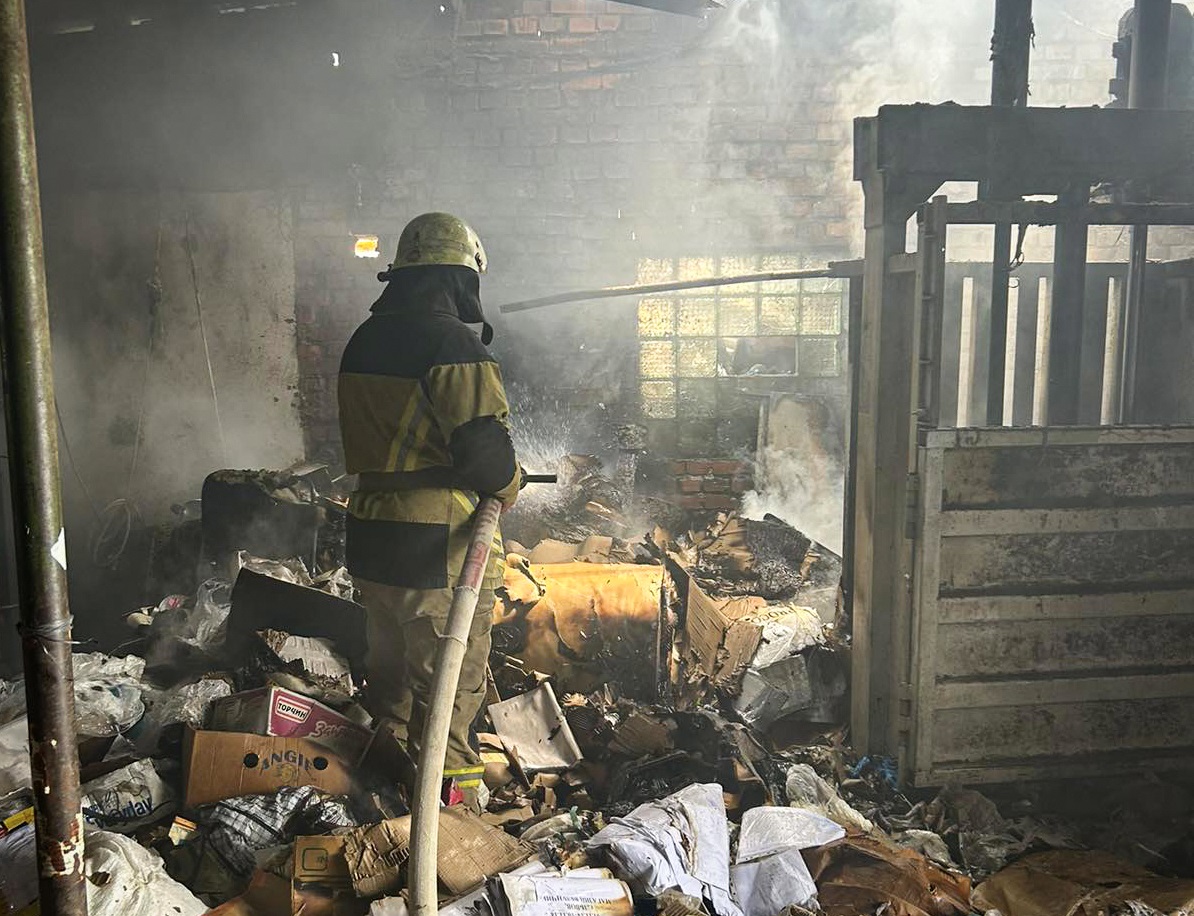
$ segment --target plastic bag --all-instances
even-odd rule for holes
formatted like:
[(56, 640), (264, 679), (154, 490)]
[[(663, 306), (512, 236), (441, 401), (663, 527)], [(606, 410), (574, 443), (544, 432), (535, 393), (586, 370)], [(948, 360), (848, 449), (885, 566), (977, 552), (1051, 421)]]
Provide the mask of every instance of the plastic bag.
[(748, 810), (743, 818), (736, 864), (732, 870), (733, 887), (738, 901), (747, 916), (775, 916), (790, 905), (815, 906), (816, 886), (799, 850), (825, 845), (845, 837), (845, 829), (811, 810), (795, 808), (761, 807)]
[(834, 789), (807, 764), (795, 764), (788, 770), (785, 789), (789, 807), (808, 809), (819, 813), (846, 828), (852, 828), (865, 833), (871, 833), (875, 829), (873, 824), (841, 798)]
[(88, 909), (90, 916), (202, 916), (209, 908), (184, 886), (175, 881), (166, 874), (162, 858), (130, 838), (100, 830), (87, 831), (85, 839), (85, 866)]
[(176, 793), (161, 779), (152, 760), (141, 760), (87, 783), (82, 788), (82, 811), (85, 822), (92, 826), (127, 834), (140, 826), (157, 822), (173, 814), (177, 806)]
[(642, 805), (624, 818), (617, 819), (591, 839), (587, 845), (589, 849), (605, 848), (614, 864), (615, 873), (642, 894), (655, 897), (669, 888), (678, 888), (690, 896), (709, 898), (716, 916), (744, 916), (731, 893), (729, 837), (722, 786), (715, 784), (697, 784), (688, 787), (663, 800)]
[[(91, 737), (110, 737), (125, 731), (137, 722), (144, 713), (140, 682), (146, 660), (132, 655), (122, 658), (96, 653), (76, 653), (72, 657), (77, 730), (79, 735)], [(24, 714), (26, 706), (24, 680), (13, 683), (0, 700), (0, 721), (9, 722)]]
[(137, 750), (144, 755), (151, 754), (157, 749), (163, 729), (181, 723), (200, 730), (205, 726), (208, 709), (215, 700), (232, 695), (232, 685), (222, 678), (205, 678), (196, 682), (165, 690), (147, 688), (144, 693), (147, 704), (147, 711), (142, 721), (130, 737), (134, 737)]
[(17, 790), (31, 787), (31, 768), (28, 745), (28, 725), (26, 717), (22, 715), (0, 727), (0, 797)]

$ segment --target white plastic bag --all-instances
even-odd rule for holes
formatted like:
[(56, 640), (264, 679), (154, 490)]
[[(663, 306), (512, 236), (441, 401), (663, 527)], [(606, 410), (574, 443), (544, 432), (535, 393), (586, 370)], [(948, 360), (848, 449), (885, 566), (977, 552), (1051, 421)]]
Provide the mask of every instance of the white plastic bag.
[(155, 823), (173, 814), (177, 806), (176, 794), (161, 778), (151, 760), (141, 760), (87, 783), (82, 788), (82, 810), (85, 822), (92, 826), (121, 833), (130, 833), (140, 826)]
[(150, 755), (156, 750), (163, 728), (180, 723), (199, 729), (204, 727), (209, 707), (215, 700), (232, 695), (232, 688), (227, 680), (214, 678), (205, 678), (193, 683), (166, 690), (146, 688), (144, 694), (147, 704), (147, 710), (142, 722), (129, 737), (134, 737), (137, 749), (141, 754)]
[(84, 852), (88, 911), (91, 916), (200, 916), (208, 912), (208, 907), (184, 886), (168, 876), (161, 857), (127, 837), (99, 830), (86, 832)]
[(774, 916), (793, 904), (804, 906), (815, 905), (816, 886), (799, 850), (818, 847), (842, 838), (846, 832), (841, 826), (810, 810), (797, 808), (761, 807), (749, 810), (743, 817), (736, 865), (732, 870), (734, 893), (746, 916)]
[(26, 717), (22, 715), (0, 727), (0, 796), (6, 795), (16, 790), (31, 787), (31, 769), (28, 745), (28, 725)]
[[(144, 712), (140, 682), (146, 660), (132, 655), (122, 658), (96, 653), (77, 653), (72, 656), (77, 732), (82, 736), (112, 737), (128, 729), (140, 719)], [(24, 680), (13, 683), (0, 698), (0, 721), (10, 721), (24, 714), (26, 706)]]
[(731, 893), (729, 838), (722, 786), (715, 784), (691, 785), (664, 800), (641, 805), (624, 818), (619, 818), (597, 834), (587, 844), (590, 849), (604, 847), (615, 864), (614, 872), (641, 894), (656, 896), (669, 888), (676, 888), (693, 897), (708, 897), (717, 916), (744, 916)]
[(874, 825), (839, 796), (836, 791), (807, 764), (795, 764), (788, 770), (785, 788), (789, 807), (808, 809), (821, 814), (844, 827), (856, 829), (864, 833), (874, 832)]

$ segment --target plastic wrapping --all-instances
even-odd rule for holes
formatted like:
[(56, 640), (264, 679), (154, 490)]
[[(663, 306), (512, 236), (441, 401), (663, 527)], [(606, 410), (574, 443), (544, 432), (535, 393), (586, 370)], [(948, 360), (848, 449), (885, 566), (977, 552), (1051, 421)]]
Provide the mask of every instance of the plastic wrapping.
[[(77, 729), (79, 735), (91, 737), (112, 737), (128, 729), (138, 721), (145, 711), (140, 682), (145, 666), (145, 659), (132, 655), (122, 658), (96, 653), (75, 653), (72, 658)], [(24, 714), (26, 705), (24, 683), (22, 679), (7, 686), (0, 701), (0, 722), (9, 722)]]
[(167, 875), (161, 858), (132, 839), (110, 832), (96, 830), (87, 832), (85, 840), (85, 864), (88, 911), (91, 916), (202, 916), (209, 908), (184, 886)]
[(217, 700), (232, 695), (232, 685), (222, 678), (205, 678), (196, 682), (165, 690), (146, 688), (143, 695), (148, 709), (141, 723), (135, 731), (135, 745), (140, 754), (152, 754), (157, 748), (163, 729), (173, 725), (182, 724), (199, 730), (205, 726), (210, 706)]
[(709, 898), (716, 916), (744, 916), (731, 893), (729, 837), (722, 786), (715, 784), (696, 784), (688, 787), (663, 800), (642, 805), (624, 818), (617, 819), (588, 842), (588, 849), (607, 849), (616, 874), (631, 885), (637, 893), (655, 897), (669, 888), (678, 888), (689, 896)]
[(736, 865), (731, 869), (735, 894), (746, 916), (775, 916), (791, 904), (803, 906), (815, 905), (816, 886), (799, 850), (825, 845), (845, 837), (845, 829), (809, 809), (762, 807), (749, 810), (743, 817)]
[(844, 827), (868, 833), (876, 830), (871, 822), (842, 799), (832, 787), (807, 764), (795, 764), (788, 770), (785, 788), (789, 806), (818, 812)]

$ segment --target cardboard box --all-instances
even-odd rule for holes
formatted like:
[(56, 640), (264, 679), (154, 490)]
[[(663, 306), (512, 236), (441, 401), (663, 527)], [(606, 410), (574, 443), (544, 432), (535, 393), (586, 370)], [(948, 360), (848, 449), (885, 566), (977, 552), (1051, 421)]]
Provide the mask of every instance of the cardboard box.
[(352, 779), (348, 766), (326, 748), (306, 739), (273, 737), (242, 733), (188, 730), (184, 744), (184, 779), (186, 787), (185, 806), (191, 808), (243, 795), (272, 793), (283, 787), (312, 785), (336, 795), (348, 794), (352, 786)]
[[(457, 897), (480, 885), (489, 877), (523, 864), (534, 854), (534, 850), (497, 828), (489, 825), (459, 806), (440, 810), (437, 867), (439, 881), (450, 897)], [(347, 833), (345, 851), (354, 889), (360, 897), (376, 897), (397, 892), (403, 885), (401, 875), (409, 857), (411, 819), (408, 815)]]
[(355, 896), (345, 852), (345, 838), (341, 836), (311, 836), (296, 838), (294, 846), (294, 861), (291, 900), (291, 912), (303, 916), (362, 916), (369, 910), (369, 902)]
[(208, 728), (213, 731), (253, 733), (275, 737), (306, 738), (331, 750), (344, 760), (354, 764), (360, 761), (372, 737), (372, 732), (327, 706), (301, 694), (278, 686), (234, 694), (215, 701), (209, 711)]

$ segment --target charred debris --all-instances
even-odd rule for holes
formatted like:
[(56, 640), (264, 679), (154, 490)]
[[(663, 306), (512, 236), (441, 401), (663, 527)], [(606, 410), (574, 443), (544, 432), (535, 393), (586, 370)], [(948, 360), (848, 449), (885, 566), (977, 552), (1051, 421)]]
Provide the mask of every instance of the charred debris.
[[(800, 916), (808, 913), (961, 916), (973, 912), (1168, 913), (1194, 899), (1194, 883), (1147, 869), (1181, 873), (1188, 863), (1190, 795), (1178, 786), (1155, 781), (1156, 811), (1118, 807), (1113, 790), (1096, 813), (1023, 790), (993, 798), (964, 787), (907, 794), (892, 759), (855, 756), (845, 730), (851, 633), (838, 609), (841, 558), (778, 518), (749, 519), (733, 512), (668, 517), (629, 535), (653, 504), (636, 500), (595, 459), (571, 455), (559, 462), (564, 483), (544, 502), (507, 520), (507, 569), (494, 617), (488, 703), (475, 727), (486, 770), (481, 817), (456, 806), (441, 809), (439, 864), (441, 912), (503, 916), (657, 913), (691, 916)], [(129, 640), (113, 654), (76, 651), (74, 668), (91, 913), (404, 914), (414, 765), (386, 725), (365, 712), (363, 613), (342, 563), (344, 494), (323, 467), (304, 467), (280, 472), (219, 472), (204, 482), (200, 517), (179, 522), (176, 541), (201, 546), (208, 575), (128, 614)], [(12, 914), (37, 905), (22, 681), (4, 682), (0, 703), (4, 827), (0, 839), (0, 904)], [(165, 552), (160, 575), (186, 567)]]

